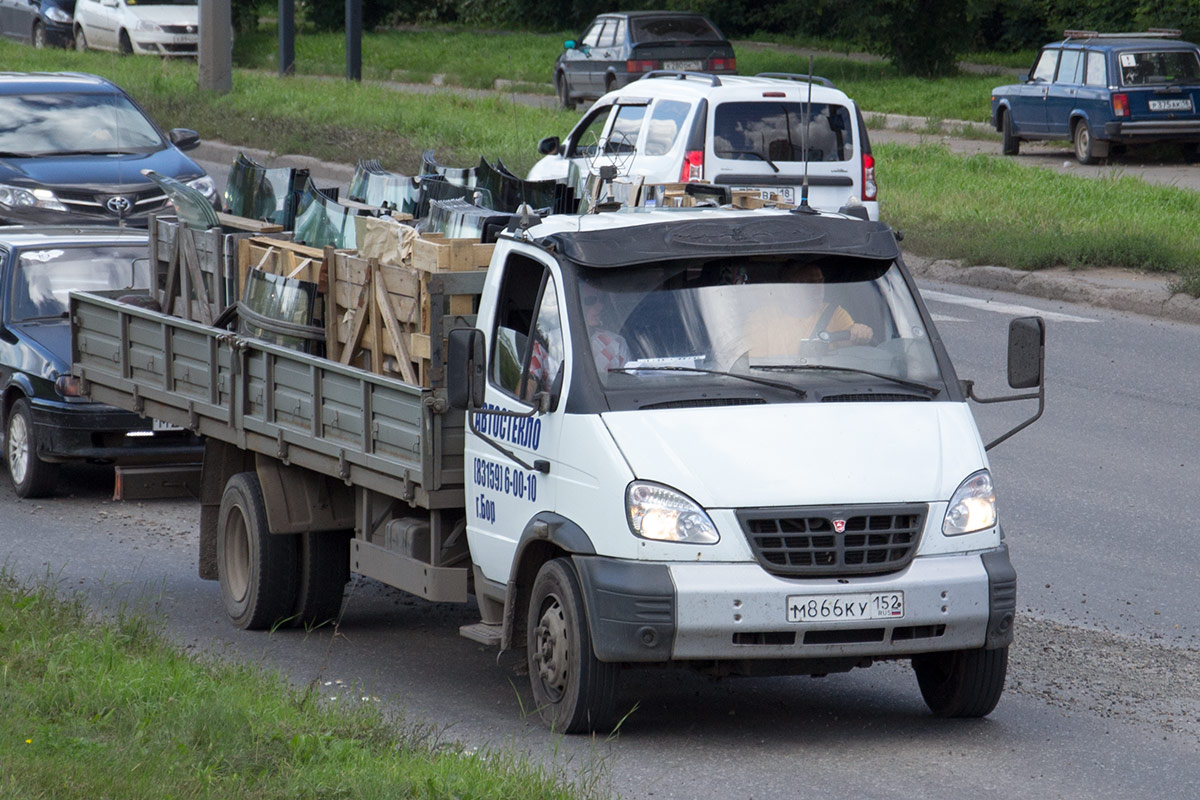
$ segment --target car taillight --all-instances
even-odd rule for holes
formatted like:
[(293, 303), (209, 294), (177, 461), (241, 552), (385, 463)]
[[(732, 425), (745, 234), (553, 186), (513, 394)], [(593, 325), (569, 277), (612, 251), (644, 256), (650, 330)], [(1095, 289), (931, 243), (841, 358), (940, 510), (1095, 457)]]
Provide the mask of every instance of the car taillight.
[(659, 61), (655, 60), (650, 60), (642, 59), (640, 60), (627, 60), (626, 65), (626, 71), (629, 73), (642, 73), (652, 71), (659, 68)]
[(701, 180), (703, 177), (703, 172), (704, 154), (702, 150), (690, 150), (685, 153), (681, 170), (679, 181), (684, 183)]
[(1114, 116), (1121, 117), (1126, 117), (1130, 115), (1130, 111), (1128, 95), (1124, 93), (1116, 93), (1111, 96), (1112, 109)]
[(876, 200), (877, 194), (877, 186), (875, 176), (875, 160), (871, 154), (863, 154), (862, 159), (862, 201), (872, 201)]
[(726, 70), (731, 71), (736, 71), (736, 58), (731, 57), (729, 58), (712, 58), (708, 60), (708, 69), (713, 72)]

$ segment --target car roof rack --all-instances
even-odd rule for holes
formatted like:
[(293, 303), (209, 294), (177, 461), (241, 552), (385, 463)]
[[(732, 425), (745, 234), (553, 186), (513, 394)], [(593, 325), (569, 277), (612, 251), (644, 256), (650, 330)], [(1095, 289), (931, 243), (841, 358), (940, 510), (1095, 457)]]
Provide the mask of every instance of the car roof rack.
[(1130, 32), (1104, 33), (1088, 30), (1075, 30), (1069, 29), (1064, 31), (1064, 36), (1066, 40), (1075, 39), (1133, 38), (1170, 38), (1177, 39), (1182, 37), (1181, 29), (1163, 28), (1149, 28), (1145, 32)]
[(711, 86), (718, 87), (722, 85), (719, 77), (714, 74), (690, 71), (668, 70), (653, 70), (644, 74), (640, 80), (646, 80), (652, 78), (662, 78), (673, 77), (679, 80), (684, 80), (690, 77), (703, 79), (711, 81)]
[(778, 72), (763, 72), (757, 74), (753, 77), (782, 79), (795, 81), (806, 82), (812, 81), (829, 88), (835, 88), (834, 84), (831, 80), (821, 76), (813, 75)]

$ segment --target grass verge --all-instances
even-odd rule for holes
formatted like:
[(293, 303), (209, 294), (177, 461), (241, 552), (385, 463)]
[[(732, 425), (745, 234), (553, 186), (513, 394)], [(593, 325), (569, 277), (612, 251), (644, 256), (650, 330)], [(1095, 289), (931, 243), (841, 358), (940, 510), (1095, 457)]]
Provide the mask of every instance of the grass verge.
[(62, 596), (45, 583), (25, 587), (0, 570), (0, 756), (0, 796), (36, 800), (52, 798), (215, 798), (263, 800), (309, 798), (556, 798), (564, 800), (598, 795), (513, 755), (496, 752), (471, 753), (387, 717), (378, 705), (351, 699), (336, 704), (289, 687), (281, 677), (254, 667), (204, 662), (178, 654), (149, 617), (129, 612), (105, 623), (93, 620), (84, 598)]

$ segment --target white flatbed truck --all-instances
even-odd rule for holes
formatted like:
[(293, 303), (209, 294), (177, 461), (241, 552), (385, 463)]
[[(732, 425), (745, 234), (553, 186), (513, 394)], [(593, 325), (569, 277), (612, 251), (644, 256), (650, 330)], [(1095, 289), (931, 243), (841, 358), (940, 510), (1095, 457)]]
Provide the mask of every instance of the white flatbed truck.
[[(432, 332), (431, 386), (420, 386), (98, 295), (72, 294), (73, 370), (89, 397), (189, 429), (205, 438), (199, 567), (202, 578), (218, 579), (227, 613), (239, 628), (267, 628), (288, 617), (314, 623), (336, 618), (351, 571), (431, 601), (477, 602), (482, 620), (462, 634), (507, 649), (525, 649), (534, 700), (545, 723), (566, 733), (603, 729), (619, 717), (617, 680), (629, 664), (689, 666), (715, 674), (825, 674), (891, 659), (911, 659), (925, 701), (941, 717), (990, 714), (1003, 692), (1017, 583), (1001, 530), (984, 446), (968, 406), (972, 383), (958, 379), (888, 226), (829, 214), (698, 208), (611, 212), (513, 223), (499, 237), (487, 272), (478, 276), (479, 305), (474, 327)], [(1026, 317), (1010, 326), (1009, 384), (1032, 392), (1001, 399), (1038, 400), (1038, 415), (1043, 405), (1044, 324)]]

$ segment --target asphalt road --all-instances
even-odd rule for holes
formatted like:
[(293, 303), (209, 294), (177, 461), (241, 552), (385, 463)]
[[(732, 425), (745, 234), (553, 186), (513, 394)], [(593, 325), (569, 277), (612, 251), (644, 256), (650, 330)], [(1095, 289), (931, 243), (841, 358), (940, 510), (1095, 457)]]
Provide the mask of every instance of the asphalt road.
[[(195, 577), (197, 505), (185, 500), (112, 503), (110, 472), (96, 468), (71, 470), (61, 487), (69, 495), (37, 502), (16, 500), (6, 482), (0, 490), (0, 563), (21, 577), (43, 577), (89, 593), (104, 608), (139, 606), (165, 615), (171, 637), (195, 652), (252, 661), (282, 670), (297, 686), (314, 682), (338, 702), (383, 702), (436, 738), (459, 740), (474, 748), (516, 749), (614, 795), (630, 798), (1011, 797), (1015, 798), (1200, 797), (1200, 630), (1191, 611), (1200, 557), (1191, 547), (1196, 434), (1200, 421), (1200, 379), (1187, 367), (1200, 357), (1200, 328), (1010, 295), (929, 283), (922, 287), (962, 378), (976, 378), (982, 394), (1001, 394), (1007, 320), (1036, 308), (1048, 321), (1048, 405), (1043, 419), (991, 453), (1003, 521), (1019, 576), (1019, 617), (1007, 691), (994, 715), (979, 721), (940, 721), (929, 717), (907, 665), (887, 664), (823, 679), (797, 678), (710, 680), (681, 671), (644, 670), (627, 673), (621, 695), (633, 711), (617, 737), (596, 739), (553, 735), (523, 713), (531, 704), (520, 660), (458, 637), (459, 625), (477, 620), (471, 607), (425, 603), (362, 578), (350, 586), (340, 631), (253, 633), (234, 630), (224, 618), (216, 585)], [(1026, 407), (976, 407), (986, 439), (1031, 410)]]

